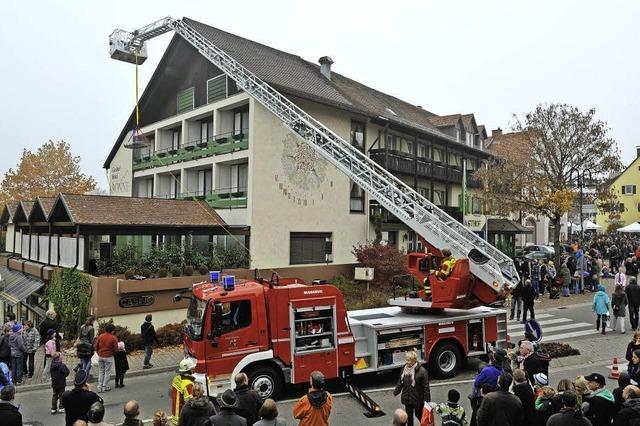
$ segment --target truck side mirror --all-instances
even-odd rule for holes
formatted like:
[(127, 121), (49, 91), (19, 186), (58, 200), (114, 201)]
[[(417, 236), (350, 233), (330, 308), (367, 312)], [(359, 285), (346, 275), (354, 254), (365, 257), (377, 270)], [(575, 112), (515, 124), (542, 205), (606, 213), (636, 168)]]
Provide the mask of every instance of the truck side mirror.
[(221, 302), (215, 302), (213, 306), (213, 335), (216, 337), (220, 337), (222, 334), (222, 325), (223, 307)]

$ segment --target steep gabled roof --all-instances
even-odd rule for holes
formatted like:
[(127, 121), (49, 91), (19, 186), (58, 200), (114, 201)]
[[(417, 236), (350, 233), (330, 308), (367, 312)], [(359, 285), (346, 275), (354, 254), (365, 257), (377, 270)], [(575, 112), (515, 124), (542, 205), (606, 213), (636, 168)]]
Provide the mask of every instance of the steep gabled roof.
[(449, 127), (454, 126), (461, 122), (461, 114), (450, 114), (452, 115), (436, 116), (430, 117), (429, 119), (433, 125), (440, 128), (445, 127)]
[(14, 223), (18, 223), (27, 222), (30, 213), (34, 205), (34, 201), (28, 201), (20, 200), (14, 213)]
[(37, 197), (33, 205), (31, 210), (28, 215), (28, 222), (45, 222), (48, 220), (49, 214), (56, 200), (56, 197)]
[(17, 203), (6, 203), (3, 207), (2, 213), (0, 215), (0, 223), (1, 225), (5, 225), (8, 223), (13, 221), (14, 215), (17, 208)]
[[(296, 55), (290, 54), (207, 25), (185, 17), (183, 20), (194, 28), (202, 35), (263, 80), (285, 94), (324, 104), (373, 118), (382, 117), (390, 122), (438, 137), (442, 139), (457, 143), (456, 139), (440, 131), (433, 121), (439, 118), (433, 113), (392, 96), (374, 89), (333, 71), (329, 80), (320, 73), (320, 67)], [(144, 103), (152, 83), (161, 73), (157, 71), (165, 66), (170, 50), (176, 48), (176, 35), (168, 47), (141, 98), (140, 105)], [(108, 168), (121, 143), (133, 125), (133, 112), (102, 167)]]

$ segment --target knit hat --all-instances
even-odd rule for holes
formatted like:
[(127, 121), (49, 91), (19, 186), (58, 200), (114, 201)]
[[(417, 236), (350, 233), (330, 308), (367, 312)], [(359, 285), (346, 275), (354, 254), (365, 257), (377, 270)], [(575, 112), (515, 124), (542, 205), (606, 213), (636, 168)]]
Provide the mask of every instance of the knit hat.
[(57, 332), (53, 329), (48, 329), (46, 333), (46, 336), (49, 337), (55, 334)]
[(536, 384), (540, 386), (544, 386), (548, 385), (548, 378), (546, 374), (542, 373), (538, 373), (533, 376), (535, 383)]
[(460, 397), (460, 393), (455, 389), (450, 389), (448, 392), (447, 402), (449, 403), (453, 403), (457, 404), (459, 401)]
[(15, 333), (19, 332), (22, 328), (22, 325), (19, 323), (17, 323), (12, 326), (12, 331)]

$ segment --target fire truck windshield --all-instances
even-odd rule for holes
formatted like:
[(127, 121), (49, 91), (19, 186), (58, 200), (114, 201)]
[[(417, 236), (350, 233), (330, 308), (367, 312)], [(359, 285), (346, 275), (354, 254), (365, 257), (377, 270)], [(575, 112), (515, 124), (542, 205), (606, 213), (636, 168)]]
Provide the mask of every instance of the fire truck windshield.
[(207, 305), (207, 302), (193, 297), (191, 300), (187, 313), (187, 330), (192, 340), (199, 340), (203, 338), (204, 324), (204, 317)]

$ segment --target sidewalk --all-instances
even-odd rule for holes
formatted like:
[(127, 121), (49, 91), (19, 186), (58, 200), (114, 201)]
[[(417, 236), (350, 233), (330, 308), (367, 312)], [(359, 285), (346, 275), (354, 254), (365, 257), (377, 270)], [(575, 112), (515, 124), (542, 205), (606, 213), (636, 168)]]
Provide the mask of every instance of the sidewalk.
[[(143, 370), (144, 351), (137, 351), (133, 352), (128, 355), (129, 370), (127, 371), (126, 376), (135, 376), (176, 370), (179, 363), (183, 358), (183, 353), (182, 346), (175, 346), (163, 348), (154, 348), (152, 359), (153, 368)], [(22, 385), (18, 386), (21, 391), (26, 391), (44, 388), (50, 386), (50, 380), (43, 378), (44, 366), (44, 347), (40, 347), (37, 352), (35, 358), (35, 372), (32, 378), (23, 377)], [(64, 362), (70, 370), (70, 375), (67, 379), (68, 384), (72, 383), (74, 374), (73, 369), (78, 363), (78, 359), (75, 355), (75, 350), (65, 350), (63, 358)], [(93, 377), (93, 384), (97, 380), (98, 372), (98, 366), (93, 365), (90, 372)], [(115, 367), (112, 367), (112, 378), (115, 374)]]

